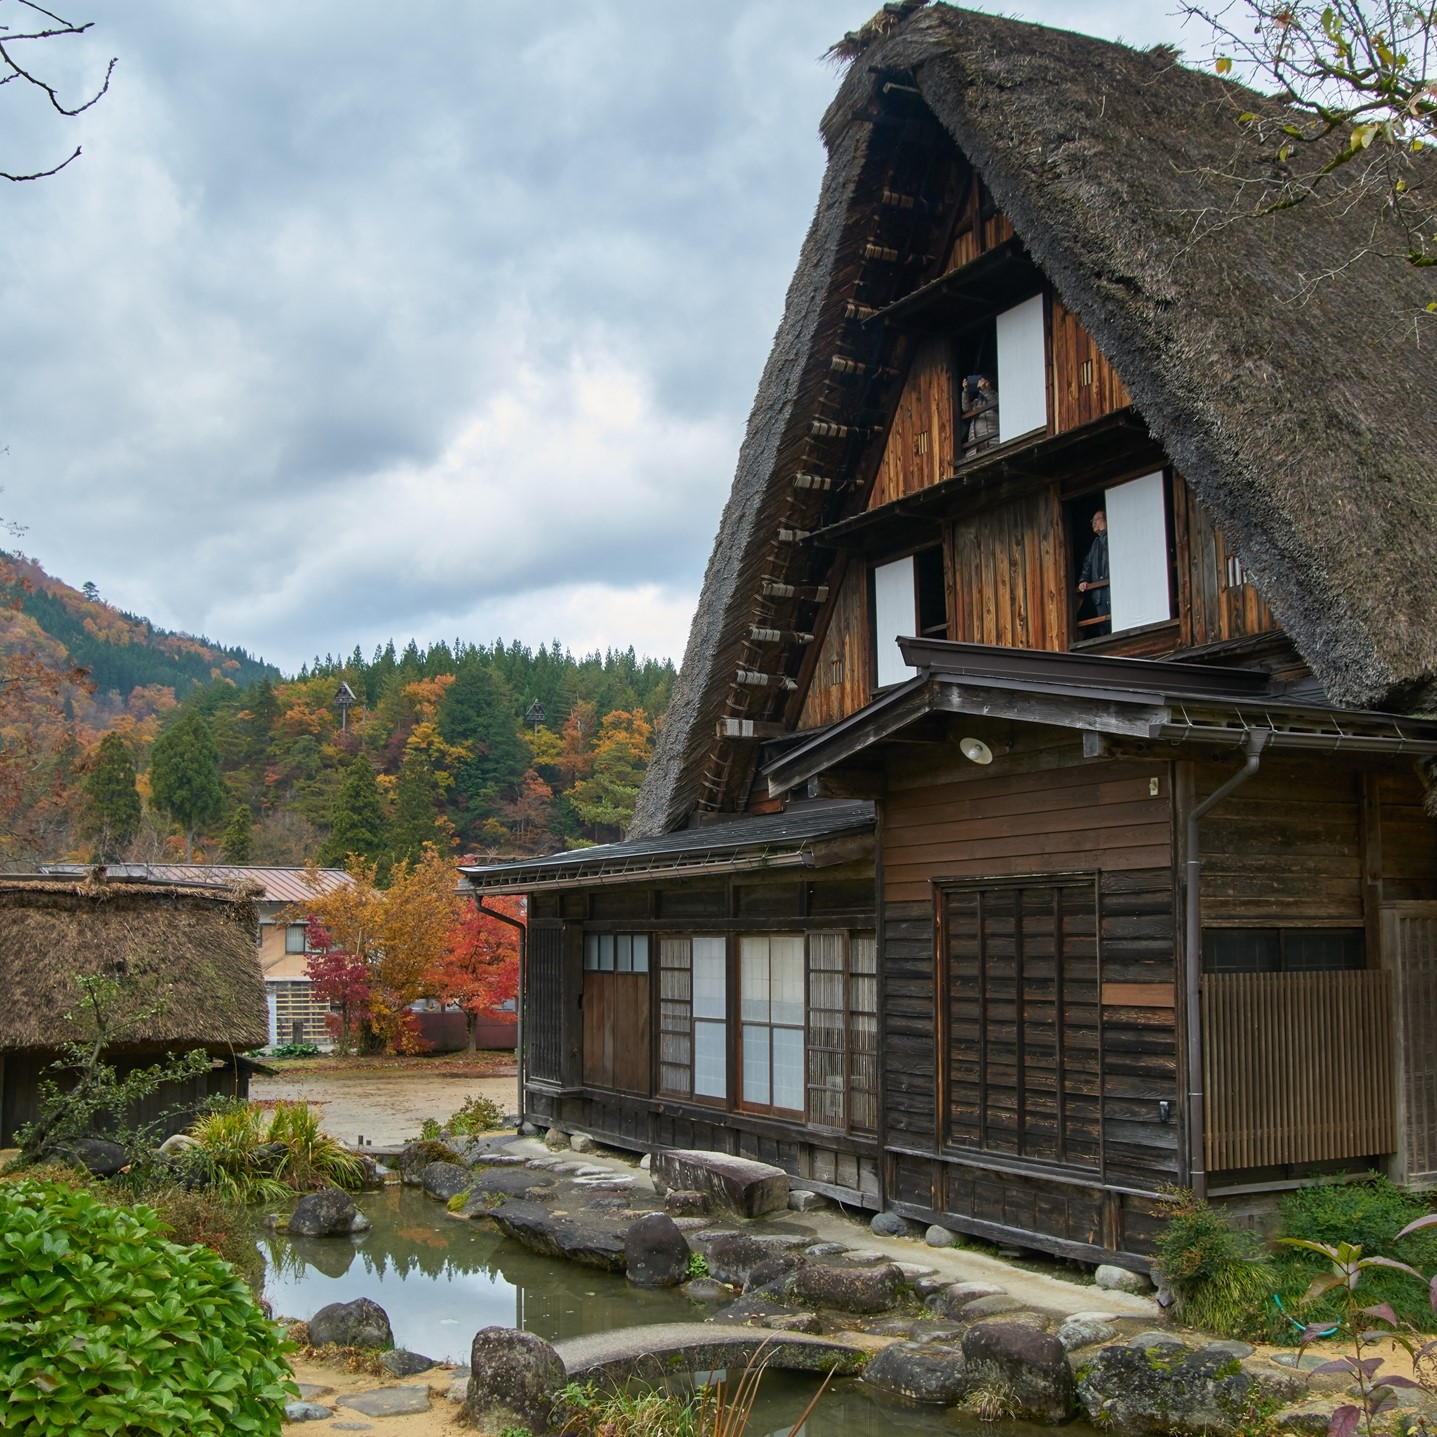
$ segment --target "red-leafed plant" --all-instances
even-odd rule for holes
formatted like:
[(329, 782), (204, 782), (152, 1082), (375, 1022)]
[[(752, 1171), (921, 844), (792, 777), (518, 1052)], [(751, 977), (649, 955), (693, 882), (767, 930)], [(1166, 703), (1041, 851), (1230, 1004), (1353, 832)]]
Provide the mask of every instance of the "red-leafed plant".
[[(490, 914), (471, 906), (450, 930), (445, 951), (434, 972), (435, 993), (442, 1001), (459, 1005), (466, 1016), (468, 1051), (475, 1051), (476, 1020), (518, 994), (518, 930)], [(512, 918), (522, 918), (522, 899), (493, 900)]]

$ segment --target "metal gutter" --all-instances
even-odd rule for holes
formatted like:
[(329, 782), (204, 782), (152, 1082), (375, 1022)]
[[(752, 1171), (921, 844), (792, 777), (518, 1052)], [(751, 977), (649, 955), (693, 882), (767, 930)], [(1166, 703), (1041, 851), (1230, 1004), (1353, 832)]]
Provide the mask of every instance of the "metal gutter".
[(1205, 1150), (1205, 1101), (1202, 1058), (1200, 881), (1198, 820), (1252, 776), (1260, 766), (1262, 752), (1272, 734), (1267, 729), (1251, 729), (1246, 740), (1247, 757), (1244, 766), (1186, 814), (1185, 826), (1185, 909), (1184, 972), (1188, 1142), (1189, 1154), (1189, 1183), (1197, 1198), (1206, 1197), (1207, 1181)]

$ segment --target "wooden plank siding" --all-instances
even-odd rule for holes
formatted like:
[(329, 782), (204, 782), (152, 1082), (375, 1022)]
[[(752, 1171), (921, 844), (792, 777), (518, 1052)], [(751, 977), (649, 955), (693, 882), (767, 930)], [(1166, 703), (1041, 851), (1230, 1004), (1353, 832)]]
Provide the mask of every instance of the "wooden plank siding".
[(583, 1084), (646, 1096), (651, 1091), (650, 1062), (650, 981), (648, 974), (588, 971), (584, 975), (583, 1028)]
[(850, 565), (841, 586), (831, 601), (833, 605), (797, 724), (798, 731), (826, 726), (862, 708), (870, 699), (872, 691), (872, 651), (868, 615), (868, 569), (864, 564)]
[[(1125, 760), (1084, 761), (1074, 737), (1034, 729), (1015, 738), (989, 771), (954, 763), (940, 747), (891, 768), (884, 814), (883, 1059), (889, 1200), (900, 1209), (981, 1235), (1023, 1241), (1070, 1255), (1146, 1251), (1152, 1234), (1142, 1195), (1184, 1180), (1175, 949), (1177, 914), (1172, 859), (1169, 765)], [(981, 964), (976, 950), (978, 911), (985, 903), (1001, 920), (988, 919)], [(1022, 955), (1015, 940), (1014, 903), (1022, 915)]]
[(1179, 475), (1173, 476), (1173, 517), (1179, 569), (1179, 644), (1183, 647), (1195, 647), (1274, 631), (1280, 627), (1219, 530)]
[(945, 272), (959, 269), (1015, 236), (1013, 227), (1006, 215), (997, 209), (982, 183), (975, 174), (963, 202), (957, 222)]
[[(1361, 926), (1365, 919), (1361, 784), (1357, 769), (1275, 756), (1266, 757), (1258, 773), (1204, 818), (1201, 829), (1201, 915), (1204, 926), (1271, 926), (1289, 922), (1309, 926), (1326, 923)], [(1199, 799), (1223, 782), (1234, 771), (1230, 763), (1197, 765), (1194, 790)]]
[(1068, 569), (1056, 486), (1050, 486), (958, 521), (951, 527), (947, 558), (949, 637), (956, 641), (1054, 650), (1067, 648), (1069, 627)]
[[(1084, 762), (1076, 736), (1065, 736), (1059, 751), (1071, 754), (1071, 766), (1007, 771), (1001, 759), (985, 770), (970, 765), (937, 776), (929, 769), (891, 775), (885, 814), (883, 883), (886, 902), (928, 901), (932, 879), (1005, 877), (1045, 873), (1171, 868), (1172, 852), (1167, 763), (1123, 761)], [(1015, 745), (1015, 756), (1033, 752)], [(1155, 778), (1159, 793), (1149, 792)]]
[(946, 335), (926, 339), (914, 353), (867, 505), (872, 509), (936, 484), (952, 473), (955, 463), (955, 402), (958, 377), (954, 374), (951, 342)]
[(1132, 401), (1126, 387), (1099, 350), (1094, 339), (1054, 294), (1050, 306), (1049, 356), (1050, 374), (1050, 429), (1056, 435), (1127, 407)]
[(1426, 812), (1422, 785), (1414, 772), (1405, 766), (1401, 771), (1374, 774), (1378, 835), (1378, 862), (1376, 867), (1381, 886), (1381, 900), (1386, 903), (1430, 900), (1437, 895), (1437, 824)]

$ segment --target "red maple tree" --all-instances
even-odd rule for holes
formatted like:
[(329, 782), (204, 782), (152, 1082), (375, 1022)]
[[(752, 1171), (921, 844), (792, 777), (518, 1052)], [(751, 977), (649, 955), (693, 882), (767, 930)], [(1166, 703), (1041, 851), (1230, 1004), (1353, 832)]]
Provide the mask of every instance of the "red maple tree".
[[(433, 974), (436, 996), (446, 1003), (458, 1004), (466, 1016), (467, 1051), (475, 1051), (476, 1020), (518, 994), (518, 930), (490, 914), (471, 906), (460, 921), (451, 928), (445, 953)], [(511, 918), (524, 918), (523, 899), (490, 900)]]

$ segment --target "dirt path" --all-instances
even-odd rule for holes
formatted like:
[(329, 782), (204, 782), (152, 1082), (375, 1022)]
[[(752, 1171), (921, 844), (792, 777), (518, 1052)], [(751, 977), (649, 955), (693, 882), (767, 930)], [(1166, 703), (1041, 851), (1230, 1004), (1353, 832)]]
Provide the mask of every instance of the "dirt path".
[(366, 1144), (384, 1146), (398, 1144), (418, 1137), (422, 1122), (429, 1117), (442, 1122), (475, 1095), (488, 1097), (506, 1114), (516, 1111), (518, 1096), (516, 1075), (481, 1077), (370, 1070), (327, 1072), (313, 1070), (252, 1079), (250, 1094), (255, 1101), (300, 1100), (320, 1109), (323, 1130), (344, 1143), (355, 1144), (362, 1135)]

